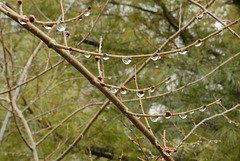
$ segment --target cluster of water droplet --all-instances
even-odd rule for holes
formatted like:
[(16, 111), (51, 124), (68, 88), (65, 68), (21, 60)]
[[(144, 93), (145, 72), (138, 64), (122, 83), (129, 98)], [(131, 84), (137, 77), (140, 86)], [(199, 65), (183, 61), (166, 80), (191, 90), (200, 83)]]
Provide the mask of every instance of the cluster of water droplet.
[(170, 116), (165, 116), (166, 119), (170, 119), (172, 117)]
[[(153, 109), (149, 111), (149, 115), (159, 115), (159, 113), (155, 110)], [(161, 118), (157, 116), (155, 117), (150, 117), (150, 119), (152, 122), (156, 122)]]
[(188, 51), (186, 50), (178, 53), (184, 55), (187, 54)]
[(121, 89), (121, 92), (120, 93), (124, 95), (125, 94), (127, 93), (127, 89), (125, 88), (126, 89)]
[(202, 107), (199, 111), (204, 112), (206, 109), (206, 107)]
[(161, 58), (161, 56), (159, 56), (156, 54), (155, 54), (150, 58), (154, 61), (155, 61)]
[(114, 94), (116, 94), (117, 90), (116, 88), (110, 88), (110, 92)]
[(139, 91), (136, 93), (137, 97), (142, 98), (144, 96), (144, 92), (143, 91)]
[(51, 25), (44, 25), (44, 28), (48, 30), (52, 29), (53, 26)]
[(66, 28), (66, 24), (61, 21), (58, 22), (56, 27), (58, 31), (64, 31)]
[(136, 116), (137, 120), (138, 119), (142, 118), (140, 116)]
[(187, 118), (187, 114), (181, 114), (178, 116), (182, 119), (186, 119)]
[(198, 42), (195, 46), (197, 47), (201, 46), (202, 42)]
[(103, 60), (106, 60), (104, 61), (109, 60), (109, 56), (108, 58), (107, 54), (104, 53), (103, 56)]
[(86, 54), (84, 55), (86, 58), (90, 58), (92, 56), (90, 54)]
[(83, 15), (87, 17), (90, 15), (90, 11), (88, 11)]
[[(21, 25), (23, 25), (27, 23), (19, 18), (18, 21)], [(27, 18), (27, 16), (23, 16), (21, 17)]]
[(130, 57), (123, 57), (122, 60), (124, 64), (130, 64), (132, 60)]
[(153, 87), (151, 87), (150, 91), (152, 94), (155, 90), (155, 88)]

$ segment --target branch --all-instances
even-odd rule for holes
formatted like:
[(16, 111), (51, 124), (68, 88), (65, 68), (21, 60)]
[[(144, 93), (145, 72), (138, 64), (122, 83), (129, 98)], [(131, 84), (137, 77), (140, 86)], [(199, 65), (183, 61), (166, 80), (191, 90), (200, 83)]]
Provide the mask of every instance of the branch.
[[(185, 88), (189, 86), (199, 82), (201, 81), (212, 74), (216, 71), (221, 67), (232, 60), (236, 57), (240, 55), (240, 52), (236, 54), (229, 58), (225, 61), (212, 70), (208, 73), (200, 78), (187, 84), (172, 91), (167, 92), (153, 96), (141, 98), (144, 100), (155, 98), (168, 95), (169, 94), (179, 91), (180, 91)], [(121, 102), (125, 102), (138, 101), (138, 99), (132, 99), (128, 100), (124, 100)]]
[[(119, 99), (108, 90), (103, 87), (97, 80), (92, 73), (85, 68), (75, 57), (64, 50), (55, 47), (53, 39), (52, 39), (47, 35), (32, 24), (31, 23), (27, 23), (23, 25), (21, 25), (25, 28), (30, 32), (32, 33), (40, 39), (46, 44), (54, 50), (65, 59), (76, 69), (92, 84), (100, 90), (110, 101), (114, 103), (123, 114), (125, 114), (128, 119), (142, 132), (157, 149), (164, 158), (168, 161), (173, 161), (172, 157), (168, 156), (167, 156), (163, 153), (161, 149), (156, 142), (156, 139), (154, 135), (148, 131), (146, 127), (135, 117), (134, 116), (126, 115), (126, 113), (128, 109)], [(19, 15), (15, 13), (8, 9), (9, 8), (2, 3), (0, 3), (0, 11), (2, 12), (11, 18), (16, 21), (18, 21), (18, 17)], [(82, 136), (81, 136), (71, 144), (56, 160), (61, 160), (78, 142)]]
[[(224, 26), (226, 26), (226, 25), (223, 21), (213, 14), (200, 4), (195, 1), (191, 0), (187, 0), (199, 7), (203, 10), (202, 12), (208, 13), (208, 14)], [(234, 31), (229, 27), (226, 28), (235, 36), (239, 39), (240, 39), (240, 36)]]
[(237, 105), (221, 113), (217, 114), (214, 115), (204, 119), (196, 125), (194, 127), (184, 138), (181, 142), (176, 148), (180, 147), (187, 138), (201, 125), (205, 122), (214, 118), (217, 117), (221, 116), (229, 112), (230, 112), (240, 106), (240, 104)]
[(127, 59), (137, 58), (154, 57), (159, 56), (166, 55), (174, 53), (183, 52), (187, 51), (188, 49), (195, 46), (200, 43), (201, 43), (218, 34), (227, 28), (238, 23), (240, 21), (240, 17), (229, 24), (224, 26), (223, 28), (216, 31), (203, 38), (198, 40), (191, 44), (179, 49), (169, 51), (161, 52), (156, 52), (153, 54), (149, 54), (131, 55), (123, 55), (105, 54), (100, 54), (100, 53), (83, 50), (72, 47), (70, 47), (56, 43), (52, 40), (54, 42), (51, 42), (54, 47), (61, 49), (70, 50), (68, 51), (73, 51), (86, 55), (88, 55), (103, 56), (101, 57), (106, 56), (113, 58), (129, 58)]

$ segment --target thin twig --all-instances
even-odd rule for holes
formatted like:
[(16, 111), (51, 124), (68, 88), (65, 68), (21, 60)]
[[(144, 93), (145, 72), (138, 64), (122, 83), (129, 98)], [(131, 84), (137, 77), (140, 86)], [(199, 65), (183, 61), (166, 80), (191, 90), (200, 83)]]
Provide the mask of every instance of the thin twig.
[(229, 112), (230, 112), (240, 106), (240, 104), (237, 104), (237, 105), (221, 113), (217, 114), (214, 115), (204, 119), (201, 121), (191, 129), (189, 133), (188, 133), (180, 143), (177, 147), (176, 145), (176, 148), (180, 147), (187, 138), (201, 125), (205, 122), (214, 118), (217, 117), (221, 116)]
[(89, 153), (89, 157), (90, 161), (93, 161), (91, 151), (90, 147), (88, 147)]
[[(176, 89), (172, 91), (167, 92), (153, 96), (147, 97), (142, 98), (142, 100), (152, 99), (155, 98), (168, 95), (169, 94), (179, 91), (180, 91), (189, 86), (199, 82), (203, 80), (207, 77), (214, 73), (216, 71), (223, 66), (232, 60), (236, 57), (240, 55), (240, 51), (239, 53), (237, 53), (226, 60), (219, 65), (208, 73), (200, 78), (194, 81), (190, 82), (187, 84), (183, 85), (183, 86)], [(123, 100), (123, 102), (127, 102), (138, 101), (138, 99), (131, 99), (127, 100)]]
[(94, 22), (92, 26), (89, 30), (89, 31), (83, 38), (80, 42), (75, 45), (75, 47), (79, 47), (87, 38), (92, 32), (94, 28), (99, 20), (105, 9), (110, 0), (107, 0), (105, 4), (102, 9), (98, 15), (98, 16)]
[[(204, 13), (205, 12), (208, 13), (208, 14), (224, 26), (226, 27), (227, 26), (223, 21), (213, 14), (200, 4), (198, 2), (191, 0), (187, 0), (189, 1), (202, 9)], [(239, 39), (240, 39), (240, 36), (234, 31), (229, 27), (226, 28), (235, 36)]]
[(64, 119), (57, 125), (52, 129), (44, 136), (35, 144), (38, 145), (40, 144), (51, 134), (59, 127), (63, 125), (63, 123), (70, 119), (72, 117), (80, 111), (81, 111), (87, 107), (95, 105), (96, 104), (93, 103), (86, 105), (81, 108), (78, 109), (73, 112)]
[[(136, 89), (139, 90), (139, 89), (138, 85), (137, 80), (136, 65), (134, 67), (135, 79)], [(139, 104), (142, 114), (145, 114), (145, 111), (144, 111), (141, 97), (139, 97), (139, 101), (140, 105)], [(144, 118), (148, 129), (151, 133), (153, 133), (149, 123), (146, 117)], [(143, 93), (144, 95), (144, 92)]]
[[(107, 54), (108, 57), (115, 58), (142, 58), (149, 57), (160, 56), (167, 55), (180, 52), (183, 52), (187, 50), (201, 42), (203, 42), (214, 36), (218, 34), (227, 28), (238, 23), (240, 20), (240, 18), (239, 18), (226, 25), (222, 28), (214, 32), (203, 38), (198, 40), (191, 44), (179, 49), (169, 51), (161, 52), (157, 52), (153, 54), (149, 54), (133, 55), (121, 55)], [(102, 54), (100, 54), (96, 52), (89, 51), (83, 50), (76, 48), (72, 47), (68, 47), (54, 42), (54, 44), (53, 45), (58, 48), (76, 52), (87, 55), (101, 56), (105, 56)]]
[(163, 140), (164, 144), (164, 147), (166, 147), (166, 131), (164, 130)]

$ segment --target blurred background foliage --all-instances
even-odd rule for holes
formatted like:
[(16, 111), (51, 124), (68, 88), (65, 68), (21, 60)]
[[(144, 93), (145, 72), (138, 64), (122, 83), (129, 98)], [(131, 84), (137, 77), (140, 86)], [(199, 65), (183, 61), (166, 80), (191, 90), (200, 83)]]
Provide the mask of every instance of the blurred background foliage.
[[(91, 51), (98, 51), (99, 37), (103, 36), (103, 45), (102, 52), (106, 53), (128, 55), (153, 53), (157, 49), (173, 34), (178, 30), (180, 2), (182, 3), (182, 27), (193, 17), (199, 13), (200, 9), (187, 1), (161, 0), (152, 0), (148, 1), (140, 0), (110, 0), (110, 1), (93, 31), (87, 39), (79, 48)], [(71, 66), (65, 62), (38, 78), (22, 87), (16, 104), (22, 109), (28, 104), (33, 102), (29, 109), (25, 111), (24, 115), (29, 122), (35, 140), (39, 140), (62, 120), (75, 110), (87, 104), (106, 101), (105, 97)], [(156, 61), (151, 61), (138, 76), (139, 88), (152, 86), (170, 76), (172, 77), (171, 83), (160, 86), (151, 95), (161, 94), (178, 88), (203, 76), (232, 56), (240, 51), (239, 40), (228, 31), (228, 29), (202, 43), (200, 47), (191, 47), (186, 55), (175, 54), (167, 55)], [(144, 110), (148, 113), (149, 109), (155, 109), (162, 114), (167, 110), (178, 112), (196, 108), (214, 101), (217, 98), (224, 98), (222, 103), (227, 109), (239, 103), (240, 97), (240, 58), (236, 57), (211, 75), (203, 80), (180, 91), (169, 94), (163, 97), (159, 97), (143, 101)], [(84, 137), (64, 160), (89, 160), (88, 146), (92, 149), (93, 160), (117, 160), (123, 151), (123, 160), (140, 160), (136, 157), (144, 158), (138, 147), (128, 139), (128, 135), (133, 137), (130, 131), (126, 129), (120, 121), (121, 120), (130, 127), (139, 136), (143, 136), (120, 112), (115, 106), (109, 105), (102, 113)], [(178, 161), (198, 160), (203, 161), (215, 160), (236, 161), (240, 159), (240, 129), (224, 117), (218, 117), (199, 127), (187, 141), (183, 148), (172, 154), (173, 158)], [(14, 62), (14, 68), (10, 67), (10, 71), (14, 69), (15, 79), (12, 84), (16, 85), (28, 59), (40, 41), (18, 24), (2, 14), (2, 20), (4, 27), (4, 41), (13, 54)], [(45, 158), (69, 137), (65, 144), (55, 153), (46, 160), (53, 160), (70, 145), (83, 129), (87, 122), (99, 109), (100, 105), (93, 105), (79, 112), (59, 128), (38, 146), (39, 156), (42, 160)], [(162, 133), (166, 129), (167, 146), (172, 147), (178, 144), (184, 136), (177, 130), (175, 125), (186, 135), (193, 127), (192, 119), (197, 123), (207, 117), (223, 111), (223, 108), (218, 105), (214, 105), (203, 112), (197, 112), (183, 120), (177, 116), (167, 120), (163, 117), (157, 122), (149, 122), (154, 133), (162, 143)], [(90, 17), (83, 17), (83, 21), (75, 21), (67, 24), (67, 29), (71, 34), (68, 38), (68, 45), (73, 46), (81, 40), (88, 32), (106, 1), (101, 0), (63, 0), (65, 9), (70, 7), (65, 15), (66, 19), (79, 15), (90, 4), (92, 8)], [(208, 35), (222, 27), (217, 21), (208, 15), (204, 15), (201, 21), (196, 20), (179, 36), (170, 42), (162, 51), (172, 50), (186, 46)], [(10, 118), (0, 149), (0, 160), (8, 161), (17, 160), (29, 160), (32, 152), (27, 148), (17, 132), (13, 118)], [(110, 59), (104, 62), (105, 83), (121, 86), (125, 79), (134, 73), (134, 63), (138, 68), (145, 59), (135, 59), (128, 65), (123, 64), (121, 59)], [(55, 0), (44, 1), (38, 0), (23, 0), (23, 10), (26, 15), (34, 14), (37, 20), (47, 21), (43, 14), (51, 20), (57, 20), (61, 13), (59, 1)], [(208, 10), (227, 23), (232, 22), (240, 16), (240, 5), (238, 0), (217, 0)], [(46, 60), (50, 57), (50, 66), (63, 59), (44, 44), (30, 66), (27, 77), (30, 78), (44, 70), (46, 66)], [(93, 56), (88, 59), (78, 53), (73, 53), (85, 67), (89, 69), (94, 75), (98, 77), (97, 65)], [(1, 47), (0, 62), (0, 83), (1, 91), (7, 89), (4, 73), (3, 55)], [(150, 159), (156, 160), (150, 156), (159, 154), (146, 139), (140, 141)], [(125, 103), (132, 111), (140, 113), (138, 100)], [(55, 29), (49, 35), (59, 43), (63, 42), (63, 35)], [(234, 111), (225, 115), (239, 124), (240, 118), (240, 111)], [(19, 11), (17, 0), (5, 0), (6, 4), (16, 11)], [(124, 100), (137, 98), (135, 93), (130, 92), (125, 95), (117, 95)], [(1, 107), (0, 112), (1, 122), (5, 117), (7, 111)], [(233, 30), (240, 34), (240, 25), (231, 26)], [(44, 96), (34, 102), (32, 101), (47, 89)], [(46, 33), (49, 32), (42, 25), (36, 25)], [(135, 88), (134, 80), (126, 88)], [(210, 1), (204, 0), (200, 2), (203, 6)], [(3, 106), (10, 108), (6, 102), (0, 102)], [(6, 93), (1, 97), (7, 97)]]

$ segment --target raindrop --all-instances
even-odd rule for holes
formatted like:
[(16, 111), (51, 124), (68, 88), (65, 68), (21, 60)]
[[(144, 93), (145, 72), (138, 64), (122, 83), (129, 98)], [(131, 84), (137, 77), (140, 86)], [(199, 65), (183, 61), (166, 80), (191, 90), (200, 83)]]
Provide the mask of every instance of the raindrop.
[(186, 54), (187, 54), (188, 51), (186, 50), (185, 51), (179, 52), (179, 53), (183, 55)]
[(150, 58), (154, 61), (155, 61), (159, 59), (160, 58), (162, 57), (160, 57), (156, 54), (155, 54)]
[(18, 22), (23, 25), (27, 23), (23, 21), (24, 20), (18, 19)]
[(84, 15), (85, 17), (86, 15), (86, 17), (90, 15), (90, 12), (88, 10)]
[(144, 92), (142, 91), (140, 91), (135, 94), (140, 98), (144, 96)]
[(204, 112), (206, 109), (206, 107), (204, 107), (199, 110), (199, 111)]
[(203, 17), (202, 13), (201, 15), (197, 16), (196, 20), (197, 19), (199, 21), (201, 21)]
[(233, 122), (231, 121), (230, 119), (228, 122), (229, 124)]
[(150, 91), (152, 94), (155, 90), (155, 88), (153, 87), (151, 87)]
[(190, 114), (194, 114), (194, 111), (193, 111), (191, 112), (190, 113)]
[(117, 92), (117, 89), (113, 88), (110, 88), (110, 92), (114, 94)]
[(121, 93), (122, 94), (126, 94), (128, 92), (126, 90), (122, 90)]
[(201, 46), (202, 42), (200, 42), (195, 45), (197, 47)]
[(53, 26), (51, 25), (44, 25), (44, 28), (48, 30), (52, 29)]
[(163, 152), (166, 156), (170, 156), (171, 155), (164, 150), (162, 150)]
[(123, 63), (126, 64), (130, 64), (132, 60), (131, 58), (127, 57), (128, 58), (125, 57), (123, 58), (122, 59)]
[(136, 116), (137, 120), (138, 119), (142, 118), (140, 116)]
[(186, 114), (182, 114), (180, 115), (179, 115), (181, 119), (183, 119), (187, 118), (187, 115)]
[[(150, 120), (153, 122), (157, 122), (158, 121), (160, 117), (150, 117)], [(158, 113), (154, 113), (151, 115), (158, 115)]]
[(90, 58), (92, 56), (90, 54), (86, 54), (84, 55), (86, 58)]
[(164, 118), (169, 119), (171, 118), (171, 116), (167, 116)]
[(192, 147), (196, 147), (195, 143), (194, 145), (193, 143)]
[(64, 31), (66, 28), (66, 24), (60, 21), (57, 23), (57, 30), (60, 31)]
[(217, 104), (221, 104), (222, 102), (223, 101), (219, 101), (218, 103), (217, 101)]
[(169, 80), (165, 82), (166, 84), (170, 83), (170, 80)]
[(103, 60), (109, 60), (109, 56), (108, 58), (105, 52), (103, 55)]
[(82, 21), (83, 18), (81, 17), (80, 16), (79, 21)]

